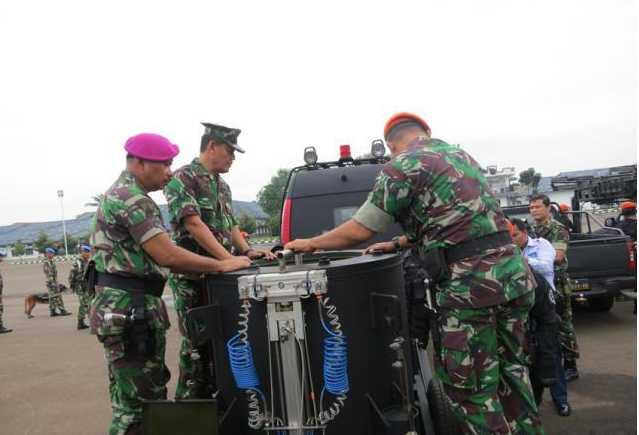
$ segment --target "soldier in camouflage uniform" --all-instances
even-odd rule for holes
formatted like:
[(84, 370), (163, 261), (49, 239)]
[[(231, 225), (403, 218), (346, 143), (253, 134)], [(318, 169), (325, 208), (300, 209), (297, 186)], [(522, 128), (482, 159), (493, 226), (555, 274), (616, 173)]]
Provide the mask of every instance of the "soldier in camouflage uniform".
[[(437, 285), (437, 301), (441, 317), (440, 331), (441, 345), (437, 374), (443, 383), (464, 432), (470, 434), (522, 434), (543, 433), (531, 387), (528, 370), (529, 359), (525, 348), (528, 313), (534, 301), (534, 279), (519, 250), (510, 240), (507, 222), (489, 188), (478, 164), (466, 153), (458, 147), (430, 137), (430, 130), (425, 121), (415, 115), (403, 113), (393, 116), (386, 125), (384, 133), (393, 158), (382, 170), (367, 200), (350, 221), (331, 231), (315, 238), (290, 242), (285, 247), (297, 251), (312, 251), (316, 249), (342, 249), (364, 241), (383, 231), (394, 221), (402, 225), (405, 235), (393, 241), (374, 244), (366, 250), (389, 252), (412, 245), (418, 250), (431, 277), (441, 272)], [(437, 252), (445, 257), (439, 271), (432, 267), (435, 263), (425, 259)], [(471, 246), (474, 253), (467, 255)]]
[(88, 289), (85, 277), (91, 254), (91, 247), (87, 245), (80, 245), (80, 255), (74, 262), (70, 271), (68, 280), (70, 288), (77, 294), (79, 303), (78, 312), (77, 327), (78, 331), (89, 327), (83, 322), (86, 315), (87, 316), (91, 299), (94, 296), (93, 289)]
[(556, 250), (555, 263), (555, 287), (559, 294), (563, 296), (561, 305), (559, 332), (560, 341), (564, 357), (564, 365), (566, 380), (570, 381), (579, 377), (576, 361), (579, 357), (579, 350), (572, 320), (571, 295), (571, 288), (567, 271), (568, 265), (567, 252), (570, 235), (569, 229), (551, 217), (550, 200), (546, 195), (540, 195), (531, 196), (529, 207), (530, 213), (534, 221), (533, 229), (537, 236), (548, 240)]
[[(236, 143), (240, 130), (213, 124), (203, 123), (205, 131), (201, 141), (199, 157), (176, 171), (164, 190), (167, 201), (173, 230), (172, 237), (177, 245), (194, 252), (220, 259), (232, 258), (231, 250), (234, 246), (237, 251), (253, 259), (265, 256), (271, 257), (272, 253), (250, 248), (241, 234), (232, 212), (232, 201), (230, 188), (219, 174), (228, 172), (235, 157), (235, 151), (245, 153)], [(206, 367), (211, 356), (206, 353), (206, 349), (193, 346), (187, 335), (186, 312), (190, 309), (203, 304), (204, 295), (201, 290), (201, 279), (198, 275), (170, 274), (169, 283), (173, 293), (179, 320), (179, 330), (182, 336), (179, 358), (180, 373), (175, 398), (180, 399), (210, 398), (215, 389)]]
[(46, 259), (43, 264), (43, 269), (45, 276), (49, 297), (49, 309), (51, 317), (72, 315), (68, 312), (67, 312), (64, 305), (57, 278), (57, 266), (53, 260), (56, 251), (52, 248), (46, 248), (45, 251)]
[[(6, 328), (3, 323), (3, 303), (2, 299), (3, 285), (3, 279), (1, 273), (0, 274), (0, 334), (5, 333), (11, 332), (12, 330), (13, 329)], [(0, 264), (3, 260), (5, 255), (2, 253), (0, 253)]]
[(161, 298), (168, 272), (166, 267), (195, 272), (223, 272), (249, 266), (250, 262), (246, 257), (235, 257), (231, 260), (220, 261), (199, 256), (175, 246), (171, 241), (163, 225), (159, 208), (149, 196), (148, 192), (162, 189), (171, 177), (170, 166), (173, 158), (178, 152), (178, 148), (164, 137), (153, 134), (140, 134), (130, 138), (125, 145), (127, 153), (127, 168), (105, 193), (92, 224), (91, 239), (95, 253), (93, 258), (97, 274), (95, 292), (90, 311), (91, 330), (104, 346), (108, 368), (112, 413), (112, 420), (109, 430), (110, 435), (142, 435), (142, 400), (166, 399), (167, 393), (166, 387), (170, 374), (165, 364), (165, 335), (169, 325), (166, 308)]

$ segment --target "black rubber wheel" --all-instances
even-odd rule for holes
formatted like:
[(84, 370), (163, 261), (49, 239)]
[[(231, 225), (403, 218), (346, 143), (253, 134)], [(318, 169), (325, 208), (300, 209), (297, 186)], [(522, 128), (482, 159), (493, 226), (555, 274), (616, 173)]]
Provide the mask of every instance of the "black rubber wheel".
[(436, 435), (455, 435), (460, 433), (459, 426), (456, 418), (453, 413), (450, 401), (445, 393), (442, 385), (439, 381), (432, 379), (429, 384), (427, 393), (430, 411)]
[(614, 296), (604, 296), (602, 297), (590, 298), (588, 301), (588, 307), (590, 311), (597, 312), (605, 312), (610, 311), (614, 304)]

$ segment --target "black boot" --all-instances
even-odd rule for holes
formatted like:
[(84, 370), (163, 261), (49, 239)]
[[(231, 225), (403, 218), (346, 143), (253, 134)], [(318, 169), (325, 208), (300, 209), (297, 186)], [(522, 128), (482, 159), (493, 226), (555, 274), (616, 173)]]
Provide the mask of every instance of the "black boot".
[(0, 324), (0, 334), (12, 332), (12, 329), (7, 328)]
[(564, 417), (570, 416), (571, 414), (571, 409), (570, 404), (566, 403), (556, 407), (558, 415)]
[(564, 362), (564, 370), (565, 374), (566, 382), (570, 382), (579, 378), (579, 373), (576, 364), (576, 360), (571, 360), (565, 359)]
[(58, 312), (59, 317), (60, 316), (68, 316), (72, 314), (73, 313), (71, 313), (67, 311), (63, 308)]
[(59, 316), (58, 312), (56, 310), (52, 309), (50, 309), (50, 317), (54, 317)]
[(84, 319), (79, 319), (77, 325), (77, 329), (80, 330), (89, 328), (89, 326), (84, 323)]

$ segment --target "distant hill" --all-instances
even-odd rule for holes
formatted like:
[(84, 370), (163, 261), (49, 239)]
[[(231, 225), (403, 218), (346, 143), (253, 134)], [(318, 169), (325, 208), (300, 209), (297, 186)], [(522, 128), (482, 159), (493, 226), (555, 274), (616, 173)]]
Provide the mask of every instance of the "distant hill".
[[(4, 246), (11, 245), (20, 240), (25, 243), (31, 243), (37, 238), (39, 233), (43, 231), (50, 240), (61, 240), (63, 236), (62, 225), (61, 220), (56, 221), (29, 223), (16, 223), (5, 226), (0, 226), (0, 246)], [(78, 237), (86, 235), (89, 229), (89, 225), (95, 212), (87, 212), (65, 221), (67, 233), (74, 237)], [(268, 217), (256, 202), (238, 201), (233, 201), (233, 208), (235, 216), (240, 216), (244, 214), (254, 218), (259, 221), (266, 220)], [(169, 220), (167, 206), (162, 204), (160, 208), (165, 226), (169, 228)]]

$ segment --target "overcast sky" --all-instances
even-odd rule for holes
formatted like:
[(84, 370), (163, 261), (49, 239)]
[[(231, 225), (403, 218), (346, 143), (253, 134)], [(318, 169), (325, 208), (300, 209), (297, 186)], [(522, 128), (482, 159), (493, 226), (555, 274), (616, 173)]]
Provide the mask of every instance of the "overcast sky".
[(316, 145), (320, 160), (336, 160), (339, 144), (350, 143), (356, 155), (367, 152), (371, 140), (380, 137), (384, 122), (395, 111), (414, 111), (429, 120), (434, 136), (461, 145), (483, 165), (515, 166), (518, 171), (533, 166), (545, 176), (564, 171), (636, 163), (637, 117), (637, 15), (635, 2), (618, 0), (515, 0), (382, 2), (287, 2), (63, 1), (3, 0), (0, 4), (0, 172), (0, 225), (23, 221), (59, 220), (60, 205), (55, 191), (64, 189), (66, 218), (90, 210), (83, 205), (94, 195), (107, 189), (124, 166), (123, 145), (127, 137), (143, 131), (163, 134), (182, 147), (173, 168), (187, 163), (199, 152), (200, 120), (243, 129), (238, 141), (248, 152), (239, 156), (226, 178), (237, 200), (252, 200), (278, 168), (300, 165), (304, 146)]

